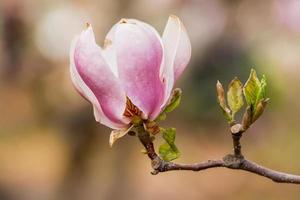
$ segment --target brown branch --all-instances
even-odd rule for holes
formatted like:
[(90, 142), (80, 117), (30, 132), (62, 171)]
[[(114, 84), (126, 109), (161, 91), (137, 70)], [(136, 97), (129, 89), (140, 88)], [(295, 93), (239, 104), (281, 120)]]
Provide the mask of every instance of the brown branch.
[(234, 155), (242, 157), (241, 146), (240, 141), (242, 134), (243, 133), (239, 133), (235, 134), (232, 134), (233, 145), (234, 151)]
[(225, 164), (223, 160), (210, 160), (198, 163), (190, 164), (183, 164), (170, 162), (166, 162), (162, 160), (158, 160), (154, 161), (160, 164), (155, 165), (157, 166), (153, 169), (157, 171), (151, 172), (155, 174), (162, 172), (177, 170), (182, 170), (199, 171), (211, 168), (221, 167), (225, 167)]
[(241, 170), (243, 170), (260, 175), (273, 180), (274, 182), (283, 183), (289, 183), (300, 184), (300, 176), (281, 172), (266, 168), (248, 160), (244, 159), (241, 166), (240, 167)]
[(244, 158), (241, 153), (241, 146), (239, 141), (241, 136), (237, 137), (233, 137), (234, 150), (234, 154), (226, 155), (223, 159), (215, 160), (210, 160), (198, 163), (192, 164), (182, 164), (171, 162), (167, 162), (161, 159), (157, 154), (154, 147), (152, 139), (149, 133), (143, 130), (138, 131), (138, 136), (140, 141), (146, 149), (148, 157), (150, 158), (154, 171), (150, 173), (155, 175), (161, 172), (165, 172), (169, 171), (178, 170), (201, 171), (206, 169), (219, 167), (223, 167), (231, 169), (247, 171), (270, 179), (275, 182), (282, 183), (287, 183), (300, 184), (300, 176), (281, 172), (266, 168)]

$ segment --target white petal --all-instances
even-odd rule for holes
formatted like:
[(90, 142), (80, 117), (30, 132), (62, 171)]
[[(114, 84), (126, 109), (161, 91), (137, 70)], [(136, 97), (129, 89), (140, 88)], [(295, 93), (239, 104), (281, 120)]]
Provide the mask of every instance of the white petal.
[(112, 147), (115, 142), (116, 141), (127, 134), (134, 126), (133, 124), (132, 126), (125, 130), (113, 130), (110, 135), (109, 142), (110, 147)]
[(162, 76), (166, 83), (166, 90), (164, 104), (168, 101), (173, 87), (175, 82), (181, 74), (190, 60), (191, 52), (191, 45), (188, 36), (182, 23), (178, 17), (171, 15), (168, 20), (162, 37), (162, 41), (164, 46), (164, 64), (162, 72)]

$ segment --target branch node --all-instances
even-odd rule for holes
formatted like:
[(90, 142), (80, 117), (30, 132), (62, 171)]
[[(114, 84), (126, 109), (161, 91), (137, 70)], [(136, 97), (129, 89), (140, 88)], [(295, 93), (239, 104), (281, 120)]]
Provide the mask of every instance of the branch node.
[(240, 124), (235, 124), (231, 126), (230, 129), (231, 133), (234, 134), (241, 134), (244, 130), (242, 125)]
[(152, 168), (155, 170), (159, 170), (161, 168), (162, 164), (163, 164), (161, 159), (157, 156), (157, 157), (154, 158), (151, 162)]
[(223, 158), (224, 164), (226, 167), (233, 169), (239, 169), (243, 163), (244, 159), (245, 158), (241, 155), (235, 155), (229, 154), (227, 155)]

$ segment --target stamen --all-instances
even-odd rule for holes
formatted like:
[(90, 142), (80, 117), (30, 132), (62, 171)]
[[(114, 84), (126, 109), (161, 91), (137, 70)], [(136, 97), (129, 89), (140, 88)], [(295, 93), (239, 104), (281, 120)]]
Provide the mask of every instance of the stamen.
[(129, 98), (127, 98), (125, 113), (124, 111), (123, 115), (130, 118), (131, 118), (135, 116), (141, 116), (142, 112), (131, 102)]

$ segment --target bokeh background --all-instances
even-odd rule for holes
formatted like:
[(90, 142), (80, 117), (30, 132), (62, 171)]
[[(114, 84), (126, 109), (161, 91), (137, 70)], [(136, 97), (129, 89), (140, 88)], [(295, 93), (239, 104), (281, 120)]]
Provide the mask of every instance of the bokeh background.
[(235, 75), (245, 82), (252, 66), (261, 74), (266, 74), (268, 79), (268, 96), (272, 99), (264, 115), (244, 136), (242, 140), (244, 153), (248, 158), (271, 168), (300, 174), (300, 94), (299, 90), (300, 78), (300, 0), (107, 0), (0, 0), (0, 7), (0, 200), (136, 200), (169, 199), (176, 200), (187, 199), (192, 200), (285, 199), (300, 200), (300, 186), (276, 184), (267, 179), (244, 172), (225, 169), (213, 169), (197, 173), (191, 172), (172, 172), (151, 176), (149, 159), (139, 151), (143, 148), (136, 138), (127, 136), (117, 142), (113, 148), (109, 148), (108, 141), (110, 130), (95, 122), (92, 112), (92, 108), (74, 89), (71, 83), (69, 73), (69, 48), (72, 37), (83, 29), (86, 21), (93, 25), (99, 45), (112, 25), (124, 17), (140, 19), (149, 23), (162, 33), (169, 14), (175, 14), (181, 18), (190, 36), (192, 44), (192, 60), (177, 86), (183, 89), (183, 98), (179, 109), (170, 114), (162, 127), (177, 127), (177, 144), (182, 154), (178, 162), (194, 162), (212, 158), (219, 158), (231, 151), (231, 140), (228, 129), (216, 102), (215, 91), (215, 84), (218, 79), (226, 86)]

